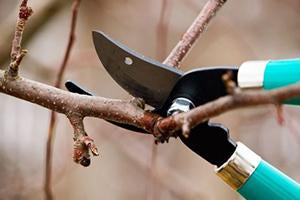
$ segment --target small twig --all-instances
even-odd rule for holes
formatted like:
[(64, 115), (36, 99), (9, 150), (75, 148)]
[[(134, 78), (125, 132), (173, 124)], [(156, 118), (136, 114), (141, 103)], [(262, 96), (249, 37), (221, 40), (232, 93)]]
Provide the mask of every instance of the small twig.
[(232, 71), (229, 71), (223, 75), (222, 78), (223, 81), (227, 92), (229, 94), (233, 94), (238, 91), (238, 89), (235, 82), (233, 80), (232, 81), (233, 75)]
[(300, 96), (300, 84), (298, 83), (296, 84), (281, 88), (268, 91), (258, 90), (260, 91), (242, 91), (229, 96), (225, 96), (195, 108), (185, 113), (180, 113), (170, 117), (163, 119), (155, 125), (159, 126), (155, 130), (160, 130), (160, 134), (164, 134), (163, 131), (167, 131), (164, 133), (171, 134), (180, 130), (184, 124), (186, 119), (188, 120), (191, 128), (192, 128), (204, 121), (228, 111), (240, 108), (259, 105), (274, 104), (274, 103), (279, 104), (284, 101), (288, 99), (294, 98)]
[[(208, 24), (217, 12), (227, 0), (209, 0), (202, 9), (197, 17), (189, 28), (185, 33), (182, 38), (168, 56), (163, 63), (167, 65), (179, 68), (179, 64), (188, 53), (191, 49), (191, 47), (195, 44), (197, 40), (200, 36), (205, 30)], [(163, 143), (168, 140), (170, 136), (177, 137), (178, 133), (174, 134), (174, 132), (166, 136), (165, 134), (163, 135), (156, 132), (155, 136), (156, 138), (156, 143), (160, 142)], [(181, 129), (184, 136), (188, 138), (189, 132), (191, 127), (189, 123), (189, 120), (185, 119)], [(159, 126), (158, 126), (157, 130), (160, 131)], [(227, 82), (229, 83), (229, 79)], [(230, 79), (230, 77), (227, 78)]]
[[(203, 8), (196, 19), (194, 21), (183, 37), (165, 60), (163, 63), (167, 65), (175, 67), (179, 67), (179, 64), (187, 54), (193, 45), (205, 29), (207, 25), (215, 14), (226, 1), (227, 0), (209, 0)], [(161, 54), (165, 52), (166, 48), (166, 43), (163, 43), (163, 45), (158, 45), (162, 42), (166, 42), (167, 29), (164, 25), (164, 18), (166, 11), (167, 4), (167, 0), (162, 0), (162, 7), (158, 26), (157, 37), (157, 50)], [(163, 143), (168, 140), (170, 136), (174, 136), (175, 135), (170, 135), (162, 137), (156, 132), (154, 134), (155, 138), (155, 142), (153, 145), (152, 156), (151, 169), (150, 169), (152, 188), (153, 189), (152, 194), (154, 191), (153, 183), (155, 172), (152, 168), (154, 168), (155, 160), (156, 158), (157, 148), (156, 144), (160, 142)], [(182, 126), (182, 134), (187, 138), (190, 130), (190, 125), (186, 119), (185, 122)], [(154, 196), (149, 193), (149, 194), (149, 199)]]
[[(50, 123), (49, 124), (47, 141), (46, 150), (45, 176), (45, 184), (44, 186), (46, 198), (48, 200), (52, 200), (53, 196), (51, 187), (52, 169), (52, 163), (53, 147), (55, 130), (55, 126), (57, 118), (55, 111), (51, 111)], [(78, 10), (80, 4), (80, 0), (74, 0), (72, 7), (71, 27), (70, 28), (68, 44), (65, 53), (61, 66), (59, 67), (59, 71), (57, 75), (57, 78), (55, 82), (55, 87), (60, 88), (60, 87), (70, 54), (72, 48), (75, 40), (75, 32), (77, 20)], [(76, 131), (74, 131), (74, 142), (75, 140), (74, 149), (74, 161), (83, 165), (84, 166), (88, 166), (90, 163), (88, 148), (86, 148), (85, 142), (88, 137), (85, 132), (85, 136), (79, 138), (75, 137)], [(80, 126), (83, 130), (84, 133), (83, 124), (82, 122), (82, 126)], [(83, 156), (78, 157), (80, 153)]]
[[(165, 118), (163, 118), (154, 113), (147, 112), (142, 109), (132, 102), (80, 95), (67, 92), (54, 87), (20, 77), (20, 78), (8, 80), (5, 76), (3, 71), (0, 70), (0, 92), (16, 97), (66, 115), (72, 120), (74, 116), (80, 117), (81, 123), (83, 118), (88, 116), (111, 120), (127, 124), (134, 125), (156, 135), (162, 134), (167, 135), (171, 135), (182, 130), (183, 125), (188, 121), (190, 129), (211, 117), (215, 116), (234, 109), (250, 106), (281, 103), (286, 100), (300, 96), (300, 83), (269, 91), (242, 91), (228, 96), (222, 97), (214, 101), (205, 104), (185, 113), (181, 113)], [(83, 139), (86, 135), (82, 126), (74, 126), (74, 122), (71, 122), (75, 129), (73, 135), (79, 137), (74, 141), (78, 141), (84, 148), (88, 147), (89, 151), (96, 152), (90, 139)], [(85, 149), (82, 154), (86, 159), (86, 154), (87, 150)], [(76, 129), (81, 130), (79, 133)]]
[(76, 163), (80, 163), (81, 165), (86, 167), (90, 165), (90, 151), (91, 151), (93, 155), (97, 156), (99, 155), (97, 147), (95, 145), (93, 140), (89, 137), (85, 131), (82, 117), (77, 115), (75, 115), (69, 117), (70, 123), (72, 124), (74, 131), (74, 144), (73, 159)]
[[(26, 30), (26, 34), (23, 35), (22, 43), (25, 45), (32, 40), (37, 33), (46, 25), (47, 25), (49, 21), (51, 21), (55, 15), (65, 8), (65, 6), (69, 4), (70, 1), (66, 0), (53, 0), (49, 1), (45, 1), (46, 3), (39, 9), (34, 11), (34, 16), (30, 18), (30, 25), (29, 23)], [(15, 16), (14, 14), (10, 14), (6, 19), (2, 19), (2, 22), (0, 22), (1, 37), (0, 40), (0, 65), (5, 64), (5, 62), (9, 60), (10, 54), (9, 49), (11, 46), (11, 35), (15, 34), (15, 30), (11, 27), (12, 23), (15, 23)], [(3, 66), (0, 66), (1, 70)]]
[(183, 124), (181, 129), (182, 131), (182, 135), (186, 138), (190, 137), (189, 136), (190, 131), (191, 127), (191, 125), (187, 118), (184, 118)]
[(26, 23), (28, 19), (32, 14), (33, 12), (31, 8), (27, 6), (27, 0), (22, 0), (19, 11), (18, 20), (17, 20), (15, 32), (12, 44), (11, 53), (11, 61), (8, 68), (5, 73), (6, 77), (6, 78), (13, 79), (17, 77), (18, 75), (19, 66), (23, 58), (27, 52), (27, 50), (22, 49), (21, 45), (24, 31)]
[(180, 131), (185, 121), (188, 120), (191, 128), (206, 120), (231, 110), (239, 108), (259, 105), (274, 104), (274, 99), (278, 102), (282, 102), (286, 100), (300, 96), (300, 83), (268, 91), (242, 91), (229, 96), (225, 96), (195, 108), (185, 113), (180, 113), (170, 117), (164, 118), (153, 113), (147, 112), (134, 104), (132, 102), (80, 95), (71, 93), (37, 82), (22, 78), (11, 81), (7, 81), (4, 77), (3, 71), (0, 71), (0, 92), (25, 100), (66, 115), (71, 116), (77, 113), (84, 117), (88, 116), (117, 121), (123, 123), (134, 125), (156, 135), (160, 134), (171, 135), (178, 131)]
[(205, 5), (197, 17), (189, 28), (184, 34), (182, 38), (178, 44), (175, 47), (167, 58), (165, 62), (165, 64), (169, 65), (170, 66), (178, 66), (179, 64), (183, 59), (191, 48), (195, 42), (199, 37), (205, 30), (208, 24), (213, 17), (222, 6), (228, 0), (209, 0)]

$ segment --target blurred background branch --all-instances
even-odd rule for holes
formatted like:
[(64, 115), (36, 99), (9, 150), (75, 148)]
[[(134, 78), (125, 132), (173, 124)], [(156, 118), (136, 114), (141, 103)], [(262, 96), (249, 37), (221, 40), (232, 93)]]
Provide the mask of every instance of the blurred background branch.
[[(53, 198), (52, 188), (51, 186), (52, 174), (53, 150), (54, 136), (56, 128), (56, 123), (57, 117), (55, 112), (51, 110), (48, 132), (48, 136), (46, 146), (45, 172), (45, 183), (44, 188), (45, 192), (45, 196), (47, 200), (52, 200)], [(70, 30), (68, 42), (63, 60), (59, 68), (54, 86), (58, 88), (60, 88), (66, 68), (75, 39), (75, 34), (77, 19), (78, 11), (80, 4), (81, 0), (74, 0), (72, 6), (72, 10)]]
[[(201, 66), (227, 64), (236, 64), (247, 59), (255, 59), (296, 57), (299, 53), (299, 20), (299, 1), (289, 0), (283, 3), (271, 0), (229, 3), (220, 13), (206, 34), (201, 37), (200, 45), (195, 45), (194, 49), (181, 65), (186, 70), (196, 65)], [(147, 180), (146, 170), (148, 165), (137, 165), (136, 157), (144, 162), (148, 160), (153, 138), (142, 135), (130, 134), (126, 131), (116, 128), (98, 120), (88, 119), (86, 127), (89, 132), (99, 132), (103, 134), (95, 134), (95, 139), (100, 140), (104, 150), (103, 157), (94, 161), (93, 165), (88, 169), (81, 169), (70, 163), (71, 152), (69, 148), (71, 141), (67, 134), (60, 134), (54, 147), (53, 189), (58, 199), (100, 199), (142, 199), (145, 195), (144, 184)], [(110, 80), (105, 72), (99, 73), (99, 63), (90, 40), (90, 30), (101, 29), (113, 37), (140, 52), (153, 58), (157, 53), (154, 48), (155, 30), (159, 16), (161, 1), (95, 1), (85, 2), (81, 8), (82, 16), (78, 22), (78, 42), (70, 58), (70, 70), (66, 70), (66, 77), (75, 79), (94, 89), (98, 95), (116, 98), (130, 98)], [(16, 198), (41, 199), (44, 192), (40, 190), (43, 176), (43, 146), (46, 136), (35, 133), (47, 130), (48, 111), (2, 95), (1, 100), (0, 133), (5, 140), (1, 141), (1, 163), (0, 167), (2, 175), (0, 197), (10, 198), (18, 190)], [(297, 154), (299, 143), (296, 142), (298, 125), (292, 120), (300, 116), (298, 111), (284, 106), (284, 113), (288, 114), (287, 123), (293, 127), (277, 125), (273, 107), (252, 109), (244, 109), (226, 114), (215, 119), (228, 124), (234, 137), (244, 141), (264, 157), (277, 165), (299, 180), (299, 160), (289, 158), (290, 153)], [(169, 144), (160, 146), (156, 167), (159, 180), (168, 181), (171, 176), (167, 173), (160, 173), (161, 165), (165, 166), (166, 172), (171, 170), (182, 178), (183, 182), (172, 179), (166, 183), (167, 187), (160, 187), (159, 182), (155, 182), (160, 188), (159, 197), (163, 199), (236, 199), (235, 195), (212, 175), (208, 171), (210, 167), (180, 145), (178, 141), (172, 140)], [(62, 13), (67, 13), (66, 6), (37, 34), (28, 44), (31, 51), (23, 61), (24, 66), (38, 66), (38, 68), (22, 68), (22, 74), (44, 82), (53, 82), (55, 68), (61, 60), (55, 58), (63, 54), (64, 48), (57, 44), (65, 43), (68, 37), (65, 27), (69, 24), (69, 19)], [(170, 1), (171, 10), (169, 22), (167, 52), (177, 42), (180, 35), (206, 1), (190, 1)], [(56, 130), (71, 134), (68, 123), (62, 115)], [(147, 10), (142, 17), (137, 10)], [(134, 148), (138, 145), (144, 147), (145, 151)], [(17, 123), (18, 127), (10, 125), (12, 120)], [(4, 6), (14, 1), (0, 2)], [(190, 186), (197, 186), (193, 192)], [(130, 150), (133, 157), (127, 156)], [(13, 151), (14, 157), (8, 157)], [(140, 30), (147, 30), (141, 34)]]

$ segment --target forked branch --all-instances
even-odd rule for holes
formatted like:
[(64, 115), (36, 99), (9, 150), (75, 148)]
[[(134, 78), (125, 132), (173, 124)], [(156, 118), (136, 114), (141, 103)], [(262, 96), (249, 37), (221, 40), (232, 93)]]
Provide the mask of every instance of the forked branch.
[[(95, 117), (133, 125), (142, 128), (158, 137), (161, 135), (165, 138), (172, 136), (183, 128), (188, 129), (193, 127), (205, 120), (209, 118), (223, 113), (230, 110), (243, 107), (267, 104), (279, 104), (285, 100), (295, 97), (300, 96), (300, 83), (283, 88), (270, 91), (241, 91), (228, 96), (223, 97), (196, 108), (188, 112), (177, 114), (173, 116), (165, 118), (153, 113), (146, 111), (141, 107), (131, 101), (125, 101), (113, 99), (109, 99), (100, 97), (92, 97), (70, 93), (54, 87), (17, 76), (18, 72), (17, 68), (13, 68), (9, 67), (5, 72), (0, 70), (0, 92), (16, 97), (66, 115), (69, 119), (74, 129), (75, 145), (75, 150), (83, 148), (81, 146), (77, 146), (77, 142), (84, 144), (95, 154), (97, 154), (96, 148), (92, 145), (92, 140), (86, 136), (83, 126), (83, 122), (84, 117)], [(199, 28), (204, 27), (219, 8), (225, 1), (210, 0), (207, 4), (216, 6), (206, 8), (209, 14), (203, 16), (208, 16), (207, 21), (200, 17), (199, 21), (192, 23)], [(17, 54), (13, 54), (12, 61), (17, 61)], [(194, 39), (185, 44), (192, 46)], [(21, 53), (19, 46), (15, 52)], [(179, 50), (186, 53), (180, 55), (185, 55), (189, 48), (184, 51)], [(179, 55), (176, 62), (181, 60)], [(20, 62), (17, 62), (17, 67), (19, 66)], [(200, 35), (196, 34), (195, 39)], [(193, 27), (188, 30), (194, 30)], [(85, 165), (87, 163), (80, 163)]]

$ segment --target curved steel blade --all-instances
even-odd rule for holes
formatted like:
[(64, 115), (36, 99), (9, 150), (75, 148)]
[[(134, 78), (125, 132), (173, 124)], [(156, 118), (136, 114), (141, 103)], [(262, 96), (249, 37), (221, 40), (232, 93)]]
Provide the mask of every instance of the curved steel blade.
[(99, 32), (93, 31), (93, 40), (98, 55), (103, 65), (110, 75), (119, 85), (133, 96), (143, 98), (147, 104), (157, 108), (161, 107), (168, 97), (176, 82), (183, 74), (183, 72), (177, 69), (170, 67), (151, 59), (137, 53), (128, 48), (120, 43), (113, 40), (103, 33)]

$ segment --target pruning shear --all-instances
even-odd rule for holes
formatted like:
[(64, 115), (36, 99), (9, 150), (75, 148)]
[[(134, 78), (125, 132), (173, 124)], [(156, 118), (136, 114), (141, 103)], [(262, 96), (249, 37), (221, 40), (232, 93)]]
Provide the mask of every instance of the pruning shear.
[[(103, 65), (110, 75), (119, 85), (133, 96), (142, 98), (149, 105), (153, 107), (153, 112), (165, 117), (175, 113), (188, 111), (193, 108), (228, 94), (225, 86), (222, 80), (222, 76), (229, 71), (231, 72), (233, 81), (241, 88), (262, 88), (268, 90), (288, 85), (300, 81), (300, 59), (281, 60), (269, 61), (249, 61), (244, 63), (239, 67), (230, 67), (226, 66), (203, 68), (196, 69), (188, 72), (184, 72), (146, 57), (132, 50), (101, 32), (93, 31), (93, 40), (98, 55)], [(206, 121), (198, 125), (192, 129), (188, 138), (180, 135), (180, 138), (186, 146), (213, 165), (215, 165), (215, 172), (221, 179), (248, 200), (273, 200), (300, 199), (300, 185), (292, 179), (262, 159), (262, 158), (240, 142), (236, 142), (229, 137), (229, 130), (222, 125), (210, 121)], [(71, 81), (65, 83), (66, 88), (71, 92), (87, 95), (93, 95)], [(110, 122), (116, 125), (137, 132), (148, 133), (143, 130), (130, 125), (123, 124), (115, 122)], [(284, 103), (290, 104), (300, 105), (300, 98), (295, 98)]]

